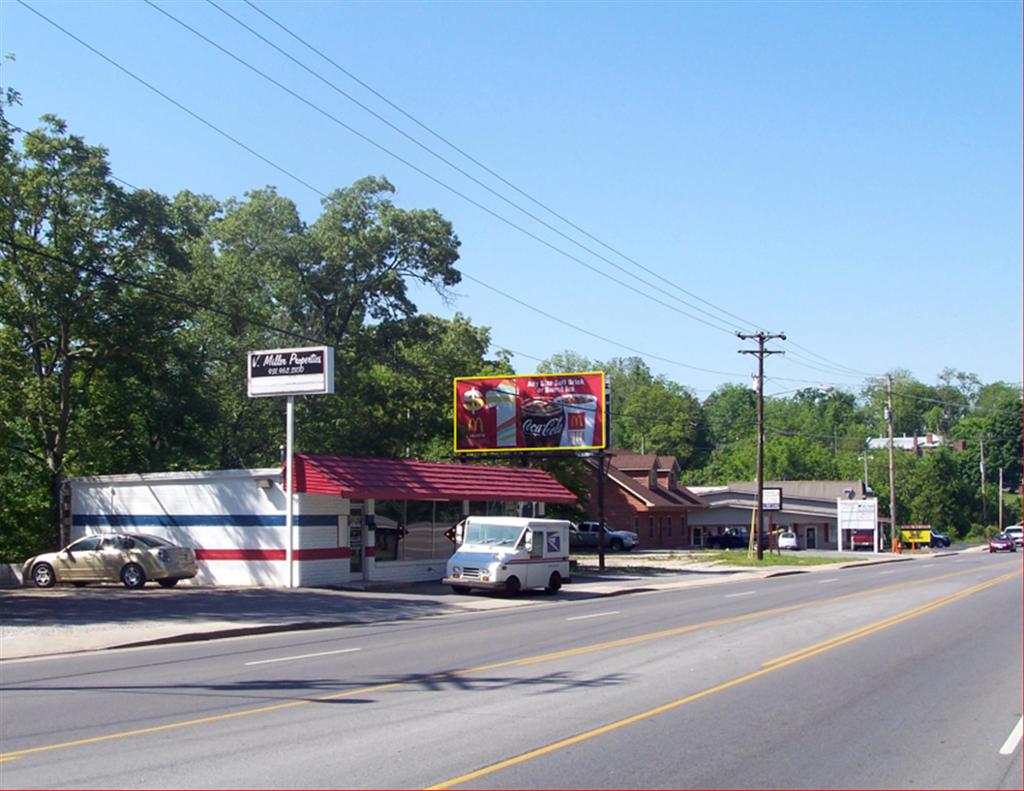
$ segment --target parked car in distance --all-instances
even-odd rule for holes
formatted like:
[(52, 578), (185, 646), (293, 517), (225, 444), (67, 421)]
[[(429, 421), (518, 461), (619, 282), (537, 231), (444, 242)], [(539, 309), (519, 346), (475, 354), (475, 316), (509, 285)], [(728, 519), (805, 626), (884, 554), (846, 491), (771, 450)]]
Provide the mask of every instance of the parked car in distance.
[(746, 549), (749, 547), (750, 537), (749, 531), (745, 529), (740, 530), (738, 529), (728, 528), (722, 534), (705, 536), (704, 543), (705, 548), (716, 549), (728, 549), (739, 548)]
[(781, 551), (783, 549), (798, 550), (799, 548), (797, 535), (794, 532), (786, 531), (778, 535), (778, 547)]
[(949, 547), (951, 544), (951, 538), (947, 535), (933, 529), (931, 531), (930, 547)]
[(988, 548), (991, 553), (1003, 551), (1016, 552), (1016, 545), (1012, 536), (1005, 532), (994, 535), (989, 541)]
[(160, 538), (148, 535), (111, 533), (86, 536), (72, 543), (60, 551), (41, 554), (28, 559), (23, 566), (23, 583), (43, 588), (66, 582), (77, 586), (100, 582), (121, 582), (127, 589), (142, 588), (148, 580), (154, 580), (164, 587), (172, 587), (180, 580), (195, 577), (198, 571), (194, 549), (176, 546)]
[(1003, 532), (1012, 538), (1016, 547), (1021, 547), (1024, 542), (1024, 526), (1017, 524), (1006, 528)]
[(637, 533), (630, 531), (610, 529), (606, 524), (600, 525), (595, 521), (586, 521), (570, 526), (569, 540), (571, 549), (597, 549), (601, 528), (604, 532), (604, 547), (613, 551), (629, 551), (639, 544), (639, 537)]

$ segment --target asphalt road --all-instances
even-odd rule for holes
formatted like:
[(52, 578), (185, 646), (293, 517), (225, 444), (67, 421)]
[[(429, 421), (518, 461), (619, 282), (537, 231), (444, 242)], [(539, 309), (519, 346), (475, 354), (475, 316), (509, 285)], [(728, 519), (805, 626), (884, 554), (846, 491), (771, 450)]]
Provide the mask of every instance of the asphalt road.
[(4, 663), (0, 668), (0, 788), (1022, 788), (1022, 582), (1020, 557), (975, 553), (903, 563), (582, 601), (545, 601), (534, 606), (403, 621)]

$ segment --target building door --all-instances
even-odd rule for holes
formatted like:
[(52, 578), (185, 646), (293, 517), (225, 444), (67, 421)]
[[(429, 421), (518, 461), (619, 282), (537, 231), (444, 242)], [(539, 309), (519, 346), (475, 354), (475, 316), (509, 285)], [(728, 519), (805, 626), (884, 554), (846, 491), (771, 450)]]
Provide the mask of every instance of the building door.
[(806, 545), (807, 549), (812, 549), (816, 548), (816, 527), (805, 527), (806, 541)]
[(703, 538), (704, 528), (700, 527), (692, 527), (692, 546), (699, 547), (703, 546)]
[(348, 546), (350, 550), (350, 573), (354, 575), (362, 575), (364, 540), (362, 502), (352, 502), (348, 519)]

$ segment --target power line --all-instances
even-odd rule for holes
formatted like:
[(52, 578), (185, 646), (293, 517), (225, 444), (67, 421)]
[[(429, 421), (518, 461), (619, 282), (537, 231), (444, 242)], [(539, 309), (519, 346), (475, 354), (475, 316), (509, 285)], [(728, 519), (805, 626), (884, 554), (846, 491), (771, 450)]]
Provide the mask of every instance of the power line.
[(325, 343), (320, 339), (262, 322), (256, 319), (242, 315), (236, 312), (220, 309), (206, 302), (201, 302), (171, 291), (157, 287), (134, 278), (118, 275), (88, 264), (72, 261), (61, 256), (54, 255), (42, 249), (24, 245), (11, 238), (0, 236), (0, 243), (12, 249), (27, 253), (78, 270), (88, 272), (99, 277), (144, 291), (160, 297), (198, 310), (205, 311), (246, 323), (274, 333), (320, 345)]
[[(249, 0), (243, 0), (246, 4), (281, 30), (425, 131), (507, 186), (567, 225), (616, 255), (675, 289), (707, 305), (747, 326), (753, 323), (681, 287), (598, 238), (538, 199), (517, 186), (457, 145), (418, 119), (314, 46)], [(282, 50), (271, 44), (275, 49)]]
[(633, 352), (641, 356), (689, 369), (707, 373), (729, 376), (743, 376), (742, 374), (702, 368), (652, 354), (621, 343), (589, 331), (540, 309), (464, 272), (462, 276), (542, 316), (599, 340)]
[[(30, 6), (23, 0), (18, 0), (19, 3), (63, 33), (122, 72), (211, 129), (271, 166), (322, 197), (327, 197), (327, 194), (267, 158), (236, 138), (205, 119), (147, 81), (132, 72), (45, 15)], [(555, 251), (579, 263), (626, 288), (685, 315), (690, 315), (678, 309), (657, 300), (608, 275), (524, 229), (501, 217), (486, 207), (453, 190), (456, 194), (485, 211)], [(667, 360), (651, 355), (644, 355), (694, 369), (710, 373), (724, 373)], [(478, 279), (469, 276), (463, 273), (465, 277), (513, 299), (515, 299)], [(644, 354), (624, 345), (595, 335), (596, 337), (640, 354)], [(414, 165), (406, 163), (415, 170), (433, 179)], [(546, 316), (553, 317), (530, 306), (528, 306)], [(588, 331), (580, 329), (584, 333), (594, 335)], [(363, 137), (361, 134), (352, 130), (354, 134)], [(526, 304), (519, 300), (514, 300), (522, 304)], [(406, 161), (397, 157), (401, 162)]]
[(566, 258), (642, 297), (714, 329), (731, 334), (731, 329), (719, 326), (667, 303), (609, 274), (580, 258), (564, 250), (457, 189), (348, 124), (336, 116), (285, 85), (268, 74), (214, 41), (202, 33), (149, 0), (144, 0), (147, 4), (197, 37), (308, 107), (340, 126), (367, 143), (501, 222), (531, 238)]
[[(305, 64), (219, 5), (213, 0), (206, 0), (209, 4), (280, 54), (397, 133), (494, 196), (567, 241), (626, 275), (651, 288), (659, 288), (656, 285), (635, 275), (622, 266), (577, 240), (496, 190), (441, 154), (420, 141), (356, 98)], [(150, 0), (146, 0), (147, 3), (213, 45), (212, 41), (157, 6)], [(718, 316), (677, 297), (668, 296), (718, 322), (722, 321)], [(667, 285), (672, 284), (652, 272)], [(227, 51), (214, 43), (223, 53)], [(736, 327), (729, 327), (728, 332)]]
[(29, 5), (25, 0), (17, 0), (21, 5), (117, 69), (204, 125), (254, 156), (266, 164), (314, 192), (322, 197), (326, 197), (326, 194), (303, 179), (272, 161), (240, 140), (213, 124), (153, 85), (121, 65), (56, 22)]

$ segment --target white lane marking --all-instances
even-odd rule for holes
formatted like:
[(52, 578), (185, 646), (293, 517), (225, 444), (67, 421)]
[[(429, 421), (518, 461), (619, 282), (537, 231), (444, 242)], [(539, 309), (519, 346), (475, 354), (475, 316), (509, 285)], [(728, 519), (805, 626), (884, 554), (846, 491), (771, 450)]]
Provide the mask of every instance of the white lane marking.
[(245, 665), (250, 666), (302, 659), (315, 657), (348, 653), (360, 651), (360, 648), (348, 648), (333, 651), (329, 651), (270, 659), (246, 662)]
[(895, 573), (894, 570), (887, 570), (885, 571), (880, 571), (879, 574), (881, 575), (885, 575)]
[(1008, 755), (1014, 752), (1021, 741), (1024, 730), (1024, 716), (1018, 722), (1003, 745), (1000, 750), (1000, 754)]
[(929, 564), (924, 564), (917, 567), (922, 569), (927, 568), (933, 567), (937, 564), (932, 563), (927, 563)]
[(567, 621), (574, 621), (607, 616), (612, 615), (620, 614), (620, 611), (609, 611), (605, 612), (592, 614), (580, 616), (577, 616), (566, 618)]
[(725, 595), (725, 598), (741, 597), (743, 596), (754, 595), (757, 591), (749, 591), (745, 592)]
[(840, 578), (830, 578), (828, 579), (822, 580), (817, 584), (824, 584), (839, 581)]

